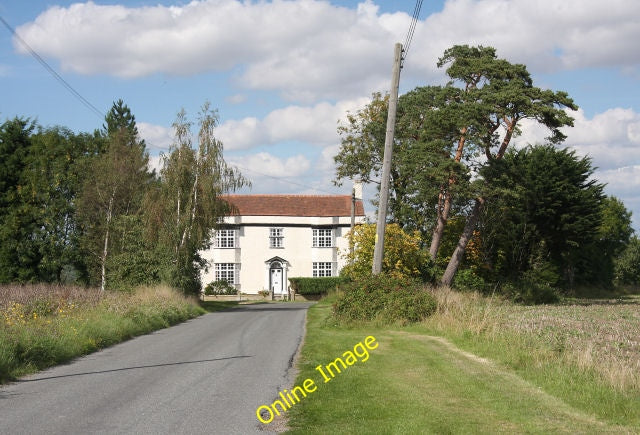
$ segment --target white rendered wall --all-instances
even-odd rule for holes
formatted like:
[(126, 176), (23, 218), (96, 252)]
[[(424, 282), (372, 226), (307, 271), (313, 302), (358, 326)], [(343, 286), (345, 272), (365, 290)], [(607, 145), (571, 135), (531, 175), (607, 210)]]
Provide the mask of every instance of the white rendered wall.
[[(348, 242), (345, 236), (349, 232), (350, 217), (310, 217), (239, 216), (226, 218), (225, 223), (234, 226), (238, 232), (236, 248), (212, 248), (200, 253), (210, 264), (209, 271), (202, 274), (203, 286), (214, 280), (213, 263), (233, 263), (240, 264), (238, 289), (244, 293), (255, 294), (259, 291), (269, 289), (269, 267), (268, 260), (278, 257), (286, 261), (283, 265), (285, 291), (289, 283), (285, 280), (290, 277), (312, 277), (312, 262), (330, 262), (334, 264), (333, 274), (337, 275), (345, 262), (343, 256), (348, 249)], [(312, 247), (313, 227), (329, 227), (333, 227), (334, 247), (318, 248)], [(283, 248), (270, 248), (269, 228), (283, 228)], [(356, 217), (356, 223), (364, 222), (365, 217)]]

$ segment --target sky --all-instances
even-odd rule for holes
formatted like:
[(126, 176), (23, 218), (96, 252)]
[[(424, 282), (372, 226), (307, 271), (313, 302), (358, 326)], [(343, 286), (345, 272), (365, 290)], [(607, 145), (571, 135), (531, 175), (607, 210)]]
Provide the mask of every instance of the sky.
[[(339, 148), (338, 122), (368, 103), (373, 92), (389, 92), (394, 44), (405, 40), (416, 1), (317, 1), (149, 0), (77, 2), (62, 0), (12, 0), (0, 2), (0, 16), (15, 29), (19, 37), (89, 103), (88, 107), (51, 75), (6, 28), (0, 24), (0, 122), (15, 116), (34, 119), (42, 126), (65, 126), (76, 132), (91, 132), (103, 126), (103, 116), (119, 98), (131, 108), (155, 164), (172, 143), (171, 125), (180, 109), (185, 109), (190, 120), (197, 122), (198, 110), (208, 100), (221, 117), (216, 136), (224, 143), (226, 159), (252, 181), (252, 188), (241, 193), (266, 193), (351, 194), (351, 185), (334, 186), (335, 165), (333, 159)], [(400, 94), (419, 86), (446, 84), (445, 72), (436, 65), (444, 50), (456, 44), (493, 46), (500, 58), (526, 65), (537, 87), (567, 91), (581, 109), (573, 113), (574, 127), (564, 129), (566, 145), (582, 156), (589, 156), (597, 169), (594, 177), (606, 184), (605, 193), (619, 197), (633, 213), (634, 228), (640, 233), (640, 53), (637, 43), (640, 39), (640, 3), (636, 0), (433, 0), (424, 2), (400, 77)], [(515, 147), (544, 142), (545, 130), (525, 122), (522, 135), (513, 142)], [(372, 199), (375, 188), (365, 187), (365, 201)]]

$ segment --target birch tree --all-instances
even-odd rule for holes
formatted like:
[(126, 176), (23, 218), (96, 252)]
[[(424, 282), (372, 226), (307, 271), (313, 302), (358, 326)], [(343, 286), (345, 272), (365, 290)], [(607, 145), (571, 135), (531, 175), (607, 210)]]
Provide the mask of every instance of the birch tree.
[[(86, 168), (89, 173), (80, 196), (78, 212), (83, 226), (84, 249), (89, 253), (93, 261), (90, 271), (92, 281), (98, 281), (102, 291), (107, 287), (108, 261), (113, 252), (114, 223), (121, 216), (141, 214), (142, 210), (142, 203), (150, 178), (148, 170), (148, 157), (144, 143), (136, 134), (135, 120), (131, 115), (118, 120), (117, 115), (130, 114), (130, 109), (115, 102), (114, 107), (107, 117), (106, 131), (108, 144), (106, 151), (95, 158)], [(124, 109), (120, 113), (117, 108)]]
[(170, 252), (169, 279), (175, 286), (194, 293), (199, 289), (199, 269), (204, 266), (197, 252), (209, 246), (213, 229), (231, 210), (229, 204), (223, 200), (224, 195), (250, 184), (235, 168), (228, 165), (224, 159), (222, 142), (215, 137), (215, 130), (220, 120), (217, 113), (207, 101), (202, 107), (198, 117), (198, 136), (192, 136), (192, 123), (188, 120), (184, 109), (179, 112), (174, 123), (175, 139), (167, 155), (163, 155), (163, 166), (160, 172), (160, 182), (147, 218), (160, 228), (156, 236), (166, 251)]

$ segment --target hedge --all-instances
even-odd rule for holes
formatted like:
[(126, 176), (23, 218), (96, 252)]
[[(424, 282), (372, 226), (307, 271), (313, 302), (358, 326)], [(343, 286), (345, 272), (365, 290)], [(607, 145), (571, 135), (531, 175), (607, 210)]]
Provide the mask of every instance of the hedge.
[(341, 284), (348, 282), (348, 279), (343, 277), (294, 277), (289, 279), (291, 284), (291, 288), (298, 294), (304, 295), (325, 294), (330, 290)]

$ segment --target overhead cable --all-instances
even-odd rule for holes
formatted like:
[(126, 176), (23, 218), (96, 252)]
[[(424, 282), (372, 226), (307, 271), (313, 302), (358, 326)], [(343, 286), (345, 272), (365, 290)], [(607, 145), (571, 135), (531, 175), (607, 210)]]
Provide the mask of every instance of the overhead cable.
[(20, 37), (12, 26), (0, 15), (0, 20), (4, 25), (12, 34), (27, 50), (50, 74), (75, 97), (86, 107), (102, 119), (104, 119), (106, 115), (97, 108), (76, 90), (61, 76), (33, 49), (27, 44), (25, 40)]
[(423, 0), (416, 0), (416, 5), (415, 5), (411, 21), (405, 40), (403, 47), (403, 60), (405, 60), (407, 56), (410, 47), (415, 31), (421, 8)]

